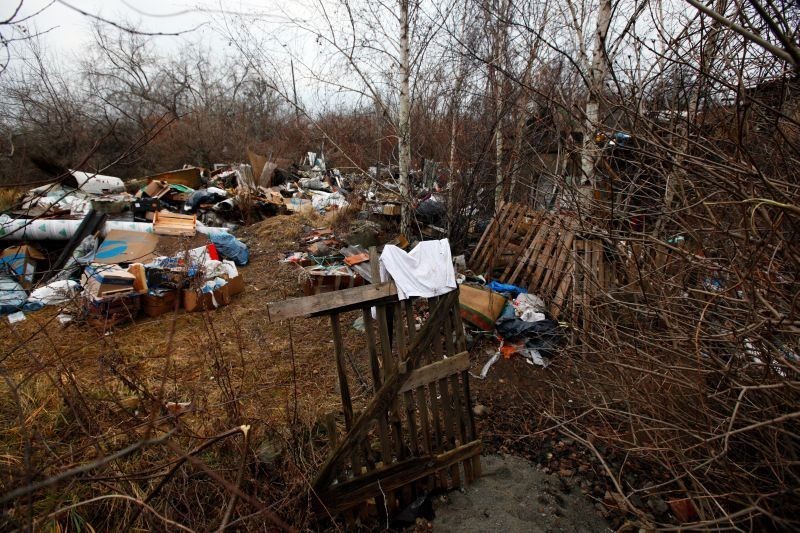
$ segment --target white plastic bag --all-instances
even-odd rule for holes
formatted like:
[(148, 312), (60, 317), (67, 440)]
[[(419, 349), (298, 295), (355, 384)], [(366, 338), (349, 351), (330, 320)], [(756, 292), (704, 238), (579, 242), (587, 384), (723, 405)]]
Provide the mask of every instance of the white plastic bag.
[(50, 283), (45, 286), (33, 290), (28, 298), (28, 302), (37, 303), (44, 305), (58, 305), (70, 300), (76, 295), (79, 289), (80, 285), (76, 280), (58, 280)]

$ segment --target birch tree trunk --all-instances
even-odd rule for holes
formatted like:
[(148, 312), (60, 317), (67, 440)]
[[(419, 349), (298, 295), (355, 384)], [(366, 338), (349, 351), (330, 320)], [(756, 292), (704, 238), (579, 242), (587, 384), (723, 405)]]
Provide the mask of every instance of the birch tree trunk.
[(581, 161), (581, 168), (583, 176), (588, 179), (594, 190), (595, 182), (594, 167), (597, 153), (594, 136), (599, 120), (599, 101), (603, 88), (607, 72), (607, 60), (605, 56), (605, 44), (612, 13), (612, 0), (600, 0), (594, 40), (594, 46), (589, 75), (588, 97), (585, 110), (585, 117), (583, 137), (583, 147)]
[(401, 26), (400, 47), (400, 75), (401, 87), (399, 103), (399, 153), (400, 191), (402, 197), (401, 218), (401, 232), (410, 237), (412, 200), (409, 179), (409, 170), (411, 157), (410, 140), (410, 117), (409, 60), (409, 0), (400, 0), (400, 22)]
[(506, 57), (506, 30), (504, 18), (507, 14), (508, 1), (501, 0), (498, 7), (498, 18), (496, 24), (493, 47), (492, 68), (491, 70), (494, 96), (495, 122), (496, 180), (495, 193), (495, 210), (498, 209), (503, 200), (504, 192), (504, 182), (503, 161), (504, 141), (502, 124), (504, 115), (503, 104), (503, 76), (497, 67)]
[[(452, 237), (453, 224), (455, 219), (454, 207), (454, 192), (456, 172), (456, 161), (455, 163), (459, 110), (462, 86), (466, 75), (464, 56), (462, 53), (459, 57), (457, 76), (450, 110), (451, 116), (450, 146), (449, 161), (449, 174), (447, 200), (447, 204), (448, 236)], [(466, 24), (467, 9), (465, 8), (462, 15), (460, 30), (462, 36), (464, 35)]]

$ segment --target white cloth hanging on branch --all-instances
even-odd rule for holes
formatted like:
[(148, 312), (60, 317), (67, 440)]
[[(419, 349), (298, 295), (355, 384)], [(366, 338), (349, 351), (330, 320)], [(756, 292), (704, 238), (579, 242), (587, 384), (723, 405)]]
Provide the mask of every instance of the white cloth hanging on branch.
[(438, 296), (449, 292), (457, 288), (450, 247), (448, 239), (422, 241), (409, 253), (394, 245), (386, 245), (380, 257), (380, 275), (381, 281), (393, 280), (397, 287), (398, 297), (401, 301), (413, 296), (426, 297)]

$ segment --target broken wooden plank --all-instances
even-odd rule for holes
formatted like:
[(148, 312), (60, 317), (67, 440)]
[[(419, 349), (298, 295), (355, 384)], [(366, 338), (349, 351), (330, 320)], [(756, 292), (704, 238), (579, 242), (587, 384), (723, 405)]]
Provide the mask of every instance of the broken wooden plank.
[(345, 419), (345, 424), (347, 431), (351, 428), (353, 420), (353, 410), (346, 373), (346, 365), (345, 360), (344, 345), (341, 331), (340, 318), (338, 313), (334, 313), (330, 315), (331, 321), (336, 359), (336, 366)]
[(411, 390), (462, 371), (468, 369), (470, 364), (468, 352), (462, 352), (456, 355), (414, 370), (410, 372), (408, 378), (401, 388), (400, 392)]
[[(349, 267), (361, 276), (365, 280), (370, 283), (373, 283), (373, 277), (371, 271), (371, 264), (369, 260), (352, 265)], [(346, 258), (353, 256), (357, 256), (364, 253), (368, 253), (368, 251), (358, 246), (348, 246), (340, 249), (340, 253)]]
[(481, 440), (475, 440), (461, 446), (437, 455), (431, 455), (411, 458), (373, 471), (361, 477), (342, 483), (337, 484), (326, 490), (318, 491), (319, 497), (325, 504), (329, 512), (335, 513), (356, 505), (361, 504), (364, 500), (379, 494), (400, 488), (416, 480), (429, 476), (437, 471), (466, 460), (481, 455)]
[(269, 322), (298, 317), (323, 314), (340, 313), (369, 304), (373, 304), (383, 301), (387, 301), (397, 295), (397, 289), (393, 282), (368, 285), (305, 297), (267, 303), (267, 314)]

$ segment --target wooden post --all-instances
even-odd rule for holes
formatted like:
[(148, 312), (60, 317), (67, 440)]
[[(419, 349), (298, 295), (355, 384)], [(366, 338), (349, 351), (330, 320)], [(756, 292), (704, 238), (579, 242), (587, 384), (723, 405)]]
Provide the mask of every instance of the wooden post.
[(352, 426), (353, 420), (353, 411), (348, 382), (347, 380), (344, 349), (340, 323), (339, 314), (335, 313), (331, 315), (331, 321), (336, 359), (336, 365), (345, 419), (346, 429), (349, 431)]

